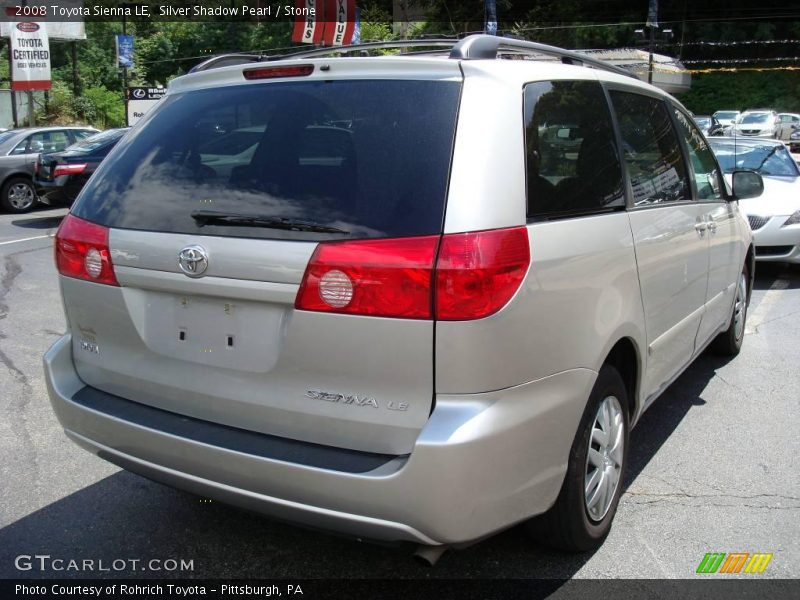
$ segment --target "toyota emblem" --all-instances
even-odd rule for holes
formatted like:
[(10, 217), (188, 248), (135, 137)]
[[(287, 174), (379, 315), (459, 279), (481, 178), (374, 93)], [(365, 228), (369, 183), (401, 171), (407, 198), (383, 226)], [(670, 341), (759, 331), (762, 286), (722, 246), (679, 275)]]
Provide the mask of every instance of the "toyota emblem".
[(204, 274), (208, 266), (208, 255), (204, 248), (198, 245), (184, 247), (178, 254), (178, 263), (181, 270), (189, 277), (199, 277)]

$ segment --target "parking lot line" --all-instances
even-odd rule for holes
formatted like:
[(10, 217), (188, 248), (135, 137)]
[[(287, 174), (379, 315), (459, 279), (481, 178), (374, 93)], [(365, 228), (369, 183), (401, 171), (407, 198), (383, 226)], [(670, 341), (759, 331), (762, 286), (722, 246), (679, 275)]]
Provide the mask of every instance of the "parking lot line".
[(0, 242), (0, 246), (5, 245), (28, 241), (39, 239), (50, 238), (54, 236), (54, 234), (47, 234), (49, 235), (44, 235), (25, 238)]

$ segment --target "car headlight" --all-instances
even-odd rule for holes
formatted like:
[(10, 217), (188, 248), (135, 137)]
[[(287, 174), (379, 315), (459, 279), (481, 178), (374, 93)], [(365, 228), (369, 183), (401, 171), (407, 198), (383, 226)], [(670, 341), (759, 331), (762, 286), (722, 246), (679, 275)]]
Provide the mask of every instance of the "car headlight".
[(790, 139), (793, 140), (800, 140), (800, 131), (795, 131), (790, 134)]
[(782, 226), (783, 227), (787, 226), (792, 225), (800, 224), (800, 210), (797, 210), (786, 220)]

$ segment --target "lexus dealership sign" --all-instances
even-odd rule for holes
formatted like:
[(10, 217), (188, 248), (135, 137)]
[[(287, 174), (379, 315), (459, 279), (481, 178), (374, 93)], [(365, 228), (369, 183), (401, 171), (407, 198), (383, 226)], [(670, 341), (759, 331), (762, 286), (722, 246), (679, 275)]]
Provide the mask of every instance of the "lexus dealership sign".
[(10, 29), (10, 42), (12, 77), (11, 89), (15, 91), (24, 91), (47, 90), (51, 89), (51, 69), (49, 45), (45, 24), (40, 22), (18, 22)]
[(127, 91), (127, 103), (128, 125), (133, 125), (147, 113), (163, 96), (167, 89), (155, 87), (130, 87)]

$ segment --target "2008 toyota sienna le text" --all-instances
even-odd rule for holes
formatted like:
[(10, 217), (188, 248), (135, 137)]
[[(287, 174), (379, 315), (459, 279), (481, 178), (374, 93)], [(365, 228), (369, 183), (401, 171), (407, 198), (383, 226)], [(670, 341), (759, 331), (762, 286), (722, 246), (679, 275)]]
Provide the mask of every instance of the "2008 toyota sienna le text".
[[(331, 57), (312, 52), (273, 61), (239, 56), (210, 62), (173, 81), (165, 98), (116, 147), (88, 183), (57, 233), (55, 253), (68, 330), (43, 357), (50, 398), (67, 436), (92, 453), (145, 477), (283, 519), (365, 538), (440, 546), (468, 542), (522, 522), (553, 546), (582, 551), (603, 543), (621, 495), (631, 428), (654, 399), (710, 344), (732, 356), (741, 346), (754, 263), (751, 232), (736, 203), (764, 188), (757, 173), (737, 171), (729, 188), (705, 139), (686, 110), (669, 95), (603, 63), (550, 47), (479, 34), (417, 56)], [(500, 60), (510, 52), (554, 55), (564, 60)]]

